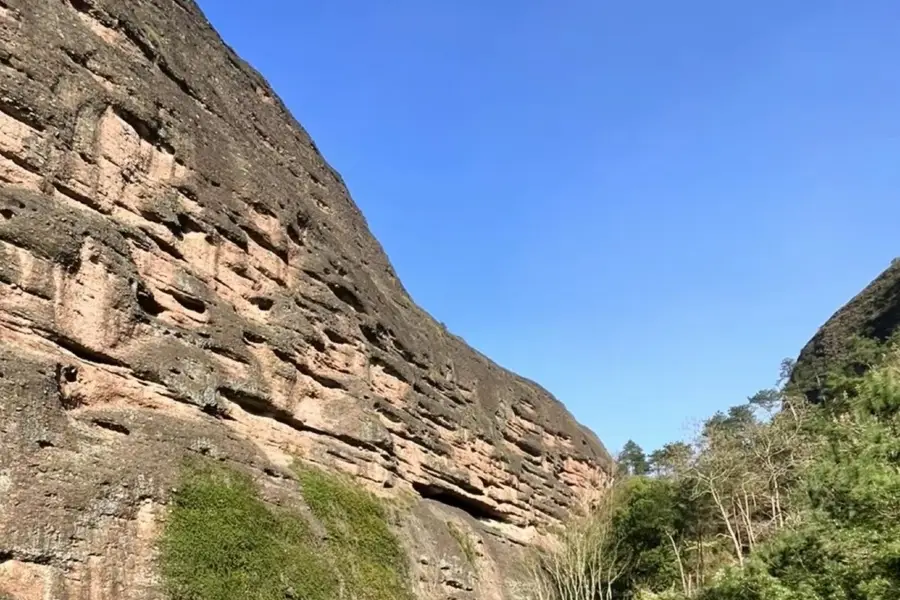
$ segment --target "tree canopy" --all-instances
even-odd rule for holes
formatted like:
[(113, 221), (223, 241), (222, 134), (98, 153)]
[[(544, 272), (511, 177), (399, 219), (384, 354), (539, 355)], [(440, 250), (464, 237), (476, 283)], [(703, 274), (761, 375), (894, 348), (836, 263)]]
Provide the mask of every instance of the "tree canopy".
[[(619, 477), (603, 504), (568, 529), (577, 529), (595, 521), (603, 523), (603, 552), (588, 549), (567, 555), (570, 574), (583, 572), (586, 564), (577, 557), (591, 556), (593, 578), (578, 592), (564, 585), (544, 589), (541, 600), (893, 600), (900, 597), (900, 352), (893, 340), (880, 344), (865, 339), (833, 373), (821, 374), (827, 401), (812, 406), (790, 383), (793, 361), (783, 361), (776, 386), (753, 394), (747, 400), (708, 418), (692, 440), (670, 442), (646, 455), (638, 444), (630, 440), (619, 455)], [(549, 553), (560, 558), (559, 549)]]

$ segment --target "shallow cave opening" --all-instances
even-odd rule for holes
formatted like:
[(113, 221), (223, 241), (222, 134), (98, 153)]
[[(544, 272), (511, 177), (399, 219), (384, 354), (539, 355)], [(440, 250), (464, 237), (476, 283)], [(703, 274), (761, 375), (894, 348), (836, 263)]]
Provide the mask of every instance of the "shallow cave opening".
[(366, 313), (366, 308), (361, 299), (352, 291), (347, 287), (339, 283), (329, 282), (327, 285), (336, 298), (354, 310), (359, 313)]
[(124, 435), (130, 435), (131, 432), (129, 428), (117, 422), (101, 418), (92, 418), (92, 423), (98, 427)]
[(469, 497), (444, 487), (438, 485), (415, 482), (413, 486), (414, 490), (424, 499), (430, 500), (462, 510), (475, 519), (481, 521), (493, 521), (508, 522), (508, 516), (486, 503), (477, 499)]
[(272, 309), (275, 303), (273, 299), (267, 297), (259, 296), (253, 296), (248, 301), (262, 311), (268, 311)]
[(173, 289), (167, 291), (181, 306), (190, 311), (200, 314), (204, 314), (207, 310), (207, 306), (202, 300)]
[(158, 316), (166, 310), (156, 299), (151, 291), (146, 286), (141, 283), (138, 283), (136, 293), (136, 298), (138, 305), (142, 311), (151, 316), (154, 317)]

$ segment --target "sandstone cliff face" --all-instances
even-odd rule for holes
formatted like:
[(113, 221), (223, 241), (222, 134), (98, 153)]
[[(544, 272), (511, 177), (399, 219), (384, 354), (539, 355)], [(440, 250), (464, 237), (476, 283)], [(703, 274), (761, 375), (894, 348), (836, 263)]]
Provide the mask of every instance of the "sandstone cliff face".
[[(289, 464), (297, 458), (347, 472), (384, 494), (412, 494), (419, 501), (405, 526), (421, 597), (512, 598), (500, 575), (513, 568), (517, 548), (603, 487), (610, 471), (610, 459), (596, 437), (578, 425), (560, 403), (539, 387), (496, 366), (449, 333), (411, 302), (342, 182), (262, 78), (225, 46), (190, 0), (0, 0), (0, 587), (18, 598), (155, 598), (154, 543), (179, 463), (186, 453), (199, 453), (239, 464), (257, 474), (265, 486), (289, 494)], [(444, 521), (462, 522), (480, 542), (480, 568), (467, 570), (443, 555)]]
[(812, 402), (822, 401), (822, 381), (826, 374), (844, 361), (856, 337), (868, 338), (885, 341), (900, 328), (900, 261), (895, 260), (889, 267), (827, 321), (801, 351), (796, 362), (796, 366), (792, 373), (791, 380)]

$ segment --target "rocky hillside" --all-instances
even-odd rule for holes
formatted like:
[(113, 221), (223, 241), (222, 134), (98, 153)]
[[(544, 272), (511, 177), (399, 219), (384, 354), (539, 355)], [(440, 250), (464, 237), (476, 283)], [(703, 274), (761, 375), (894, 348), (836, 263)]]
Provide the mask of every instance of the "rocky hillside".
[(894, 335), (900, 326), (900, 261), (895, 260), (888, 268), (826, 322), (801, 351), (790, 379), (813, 403), (822, 400), (825, 374), (839, 370), (854, 358), (850, 355), (859, 338), (883, 341)]
[[(296, 496), (295, 460), (347, 473), (382, 495), (412, 497), (416, 503), (402, 526), (421, 598), (510, 598), (505, 573), (512, 573), (521, 544), (560, 519), (608, 482), (611, 462), (601, 443), (541, 387), (505, 371), (446, 331), (410, 300), (339, 176), (262, 78), (223, 43), (191, 0), (0, 0), (0, 589), (18, 599), (146, 599), (161, 595), (155, 559), (159, 534), (184, 456), (205, 456), (249, 472), (271, 499)], [(478, 541), (478, 567), (453, 561), (444, 544), (447, 520), (454, 520)]]

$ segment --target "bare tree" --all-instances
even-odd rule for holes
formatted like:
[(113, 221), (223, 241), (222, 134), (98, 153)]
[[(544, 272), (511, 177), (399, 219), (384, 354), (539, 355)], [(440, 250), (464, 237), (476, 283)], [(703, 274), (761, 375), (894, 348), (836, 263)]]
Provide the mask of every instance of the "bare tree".
[(615, 492), (610, 489), (588, 515), (575, 520), (569, 524), (553, 546), (542, 551), (532, 566), (532, 589), (530, 594), (531, 600), (612, 600), (614, 583), (625, 573), (629, 565), (629, 559), (620, 540), (616, 538), (613, 520)]

